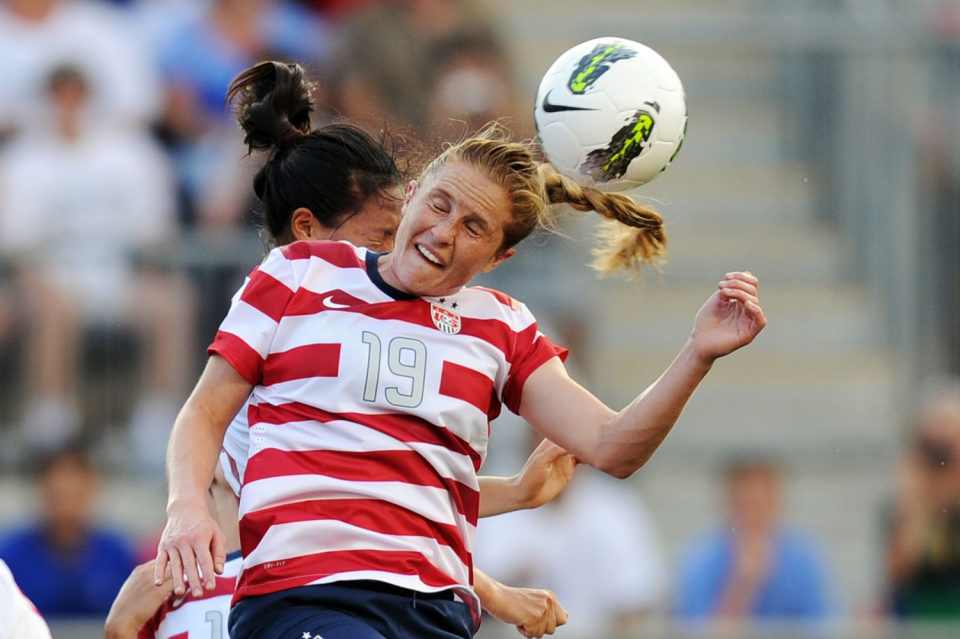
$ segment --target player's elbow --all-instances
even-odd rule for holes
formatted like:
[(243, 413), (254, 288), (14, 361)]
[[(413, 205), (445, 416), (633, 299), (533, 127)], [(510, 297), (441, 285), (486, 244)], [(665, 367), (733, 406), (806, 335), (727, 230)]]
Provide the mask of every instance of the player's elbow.
[(629, 462), (615, 462), (597, 468), (602, 472), (618, 479), (626, 479), (630, 477), (643, 465)]
[(580, 458), (580, 460), (602, 472), (618, 479), (626, 479), (633, 475), (643, 464), (643, 462), (635, 459), (623, 457), (622, 455), (610, 454), (612, 455), (598, 455), (594, 458), (589, 460)]
[(109, 616), (105, 623), (104, 630), (104, 639), (128, 639), (133, 636), (135, 636), (139, 629), (132, 629), (126, 620), (120, 620)]

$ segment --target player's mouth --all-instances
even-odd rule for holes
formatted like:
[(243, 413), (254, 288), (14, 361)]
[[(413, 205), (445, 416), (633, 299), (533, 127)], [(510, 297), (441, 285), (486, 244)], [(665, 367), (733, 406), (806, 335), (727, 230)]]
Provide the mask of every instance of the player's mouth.
[(417, 250), (424, 258), (426, 260), (433, 265), (441, 269), (445, 267), (443, 261), (434, 253), (426, 247), (420, 244), (416, 244), (415, 246)]

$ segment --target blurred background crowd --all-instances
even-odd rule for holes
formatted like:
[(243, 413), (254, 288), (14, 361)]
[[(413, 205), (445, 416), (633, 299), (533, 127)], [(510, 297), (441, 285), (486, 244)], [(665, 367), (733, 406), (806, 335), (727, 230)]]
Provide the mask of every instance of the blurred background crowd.
[[(569, 366), (575, 377), (611, 405), (623, 405), (653, 380), (682, 345), (699, 303), (728, 269), (757, 273), (770, 325), (754, 346), (718, 365), (654, 460), (625, 483), (581, 467), (567, 492), (549, 506), (480, 523), (476, 564), (510, 585), (551, 588), (572, 614), (561, 637), (955, 637), (960, 631), (960, 147), (960, 2), (946, 0), (0, 0), (0, 542), (0, 553), (29, 597), (64, 639), (94, 637), (120, 585), (136, 563), (153, 556), (164, 516), (163, 456), (172, 421), (205, 361), (205, 350), (243, 277), (264, 255), (250, 182), (261, 158), (246, 156), (241, 132), (223, 101), (230, 79), (262, 58), (300, 62), (316, 85), (316, 125), (343, 117), (393, 139), (410, 174), (444, 142), (500, 117), (520, 138), (533, 136), (532, 103), (539, 77), (562, 51), (593, 36), (616, 35), (649, 44), (670, 60), (686, 86), (690, 123), (684, 150), (667, 173), (635, 193), (652, 200), (668, 220), (671, 259), (662, 273), (639, 282), (597, 281), (588, 270), (590, 219), (571, 216), (561, 234), (540, 236), (483, 281), (528, 303), (546, 333), (572, 350)], [(523, 421), (506, 414), (495, 422), (486, 474), (514, 474), (535, 442)], [(480, 634), (489, 639), (516, 635), (489, 619)]]

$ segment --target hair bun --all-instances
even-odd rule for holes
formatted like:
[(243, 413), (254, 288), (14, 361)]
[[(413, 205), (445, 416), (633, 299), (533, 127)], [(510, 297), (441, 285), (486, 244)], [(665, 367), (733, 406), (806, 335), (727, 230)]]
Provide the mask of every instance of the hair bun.
[(301, 65), (267, 61), (260, 63), (238, 75), (231, 83), (226, 98), (228, 104), (234, 102), (236, 119), (245, 133), (244, 142), (250, 150), (277, 152), (311, 131), (310, 115), (314, 109), (314, 103), (311, 95), (312, 85), (304, 79), (304, 71)]

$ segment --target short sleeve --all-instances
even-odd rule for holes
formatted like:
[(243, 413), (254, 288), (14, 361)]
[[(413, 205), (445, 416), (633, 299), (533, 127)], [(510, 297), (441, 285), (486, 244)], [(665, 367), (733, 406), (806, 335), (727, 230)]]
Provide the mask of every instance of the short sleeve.
[(295, 277), (292, 262), (280, 248), (272, 250), (264, 262), (251, 273), (240, 294), (236, 297), (220, 327), (214, 341), (208, 349), (208, 355), (220, 355), (248, 382), (255, 385), (261, 381), (264, 362), (275, 337), (279, 323), (296, 291), (298, 284)]
[(513, 413), (518, 414), (524, 385), (531, 374), (553, 357), (558, 357), (565, 362), (569, 351), (565, 348), (559, 346), (537, 330), (537, 323), (533, 324), (517, 335), (516, 346), (506, 384), (503, 393), (503, 401)]

